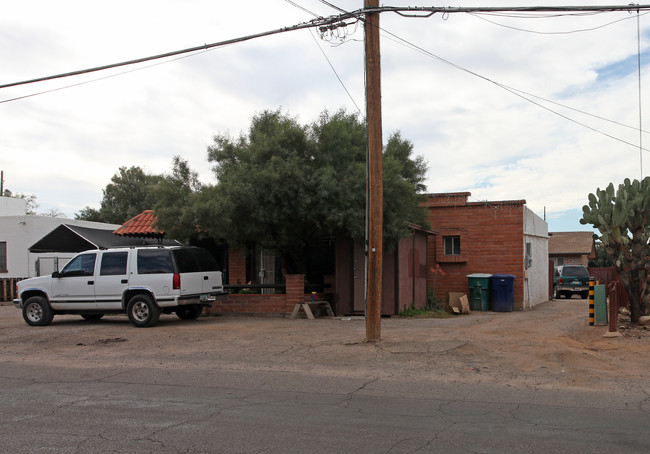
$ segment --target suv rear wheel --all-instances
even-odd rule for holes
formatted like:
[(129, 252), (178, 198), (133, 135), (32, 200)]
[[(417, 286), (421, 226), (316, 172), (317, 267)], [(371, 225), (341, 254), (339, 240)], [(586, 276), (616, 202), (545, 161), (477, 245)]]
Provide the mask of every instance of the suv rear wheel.
[(130, 320), (135, 327), (147, 327), (156, 324), (159, 319), (160, 314), (160, 310), (151, 297), (147, 295), (142, 294), (136, 295), (130, 299), (127, 308), (127, 313)]

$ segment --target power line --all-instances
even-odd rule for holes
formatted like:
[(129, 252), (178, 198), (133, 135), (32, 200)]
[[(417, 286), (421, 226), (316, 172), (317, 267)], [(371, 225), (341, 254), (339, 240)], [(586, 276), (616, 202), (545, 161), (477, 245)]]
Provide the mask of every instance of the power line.
[[(535, 34), (546, 35), (563, 35), (593, 31), (604, 28), (623, 21), (632, 19), (635, 17), (627, 17), (598, 26), (585, 29), (578, 29), (566, 31), (547, 32), (520, 28), (499, 23), (481, 16), (486, 14), (468, 13), (472, 16), (495, 25), (512, 30)], [(499, 17), (510, 17), (512, 16), (507, 16), (499, 15)], [(525, 18), (531, 18), (529, 15)], [(642, 15), (648, 14), (647, 12)]]
[[(531, 99), (527, 98), (524, 94), (571, 109), (571, 108), (535, 95), (532, 95), (522, 90), (519, 90), (500, 83), (487, 77), (456, 64), (394, 34), (387, 30), (382, 28), (382, 31), (415, 50), (455, 68), (462, 71), (491, 83), (547, 111), (585, 128), (630, 146), (638, 148), (643, 151), (650, 151), (649, 149), (644, 148), (638, 144), (632, 143), (605, 132), (599, 130), (576, 120), (541, 104)], [(640, 133), (644, 132), (638, 128), (624, 125), (613, 121), (611, 122), (633, 129), (639, 129)], [(611, 121), (598, 116), (593, 116), (607, 121)], [(578, 111), (585, 114), (592, 115), (585, 112)]]
[(57, 79), (101, 71), (118, 67), (126, 66), (169, 57), (206, 50), (247, 41), (258, 38), (286, 32), (327, 25), (338, 19), (334, 18), (319, 18), (308, 22), (273, 30), (222, 41), (164, 53), (155, 55), (91, 68), (74, 71), (17, 82), (9, 83), (0, 85), (0, 89)]
[[(318, 17), (311, 21), (291, 26), (219, 42), (165, 53), (117, 63), (19, 82), (0, 85), (0, 89), (78, 75), (190, 53), (194, 54), (215, 48), (247, 41), (253, 39), (296, 30), (320, 27), (321, 31), (332, 30), (349, 25), (344, 21), (349, 19), (362, 20), (365, 12), (393, 12), (406, 17), (428, 17), (437, 13), (454, 13), (463, 12), (467, 13), (525, 12), (554, 12), (564, 16), (570, 11), (580, 11), (580, 15), (589, 13), (619, 11), (637, 11), (650, 9), (650, 5), (606, 6), (592, 7), (585, 6), (573, 7), (523, 7), (503, 8), (425, 7), (389, 7), (367, 8), (351, 12), (347, 12), (324, 0), (319, 1), (344, 13), (326, 18)], [(591, 114), (569, 107), (500, 83), (451, 62), (397, 36), (386, 30), (381, 30), (410, 47), (453, 67), (489, 82), (537, 106), (563, 118), (598, 133), (631, 146), (638, 146), (587, 125), (551, 109), (525, 96), (530, 96), (589, 115)], [(2, 101), (0, 103), (17, 100), (116, 76), (112, 75), (97, 79)], [(360, 110), (324, 52), (320, 49), (341, 84), (357, 109)], [(290, 0), (285, 1), (311, 14), (315, 14)], [(412, 14), (417, 12), (427, 12), (426, 16)], [(640, 151), (650, 151), (646, 149), (639, 145)], [(592, 116), (608, 121), (612, 121), (593, 115)], [(639, 133), (645, 132), (639, 126)]]
[(286, 2), (299, 9), (317, 18), (322, 17), (304, 7), (291, 0), (285, 0)]
[(318, 41), (311, 32), (309, 29), (311, 35), (320, 51), (334, 73), (339, 82), (343, 88), (359, 113), (361, 110), (357, 104), (354, 99), (337, 72), (330, 60), (321, 47), (318, 42)]
[[(363, 20), (364, 15), (385, 12), (392, 12), (407, 17), (429, 17), (437, 13), (447, 14), (454, 13), (503, 12), (553, 12), (565, 14), (571, 11), (591, 12), (633, 11), (650, 10), (650, 5), (604, 6), (597, 6), (509, 7), (389, 7), (385, 6), (365, 8), (350, 12), (341, 9), (324, 0), (319, 0), (327, 5), (342, 11), (342, 14), (317, 19), (291, 26), (228, 40), (155, 55), (111, 64), (54, 75), (0, 85), (0, 89), (90, 73), (174, 56), (239, 43), (258, 38), (308, 28), (334, 26), (342, 26), (347, 19)], [(415, 13), (428, 13), (421, 16)]]

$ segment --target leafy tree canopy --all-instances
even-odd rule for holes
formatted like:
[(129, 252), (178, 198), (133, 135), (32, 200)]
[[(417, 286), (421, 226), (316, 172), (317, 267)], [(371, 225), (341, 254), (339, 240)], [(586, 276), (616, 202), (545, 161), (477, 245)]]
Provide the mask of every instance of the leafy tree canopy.
[(588, 263), (588, 267), (611, 267), (615, 265), (611, 258), (608, 254), (604, 245), (599, 240), (595, 244), (595, 251), (596, 255), (595, 259), (590, 259)]
[[(366, 136), (365, 126), (357, 116), (341, 110), (335, 113), (323, 112), (315, 122), (304, 126), (281, 110), (264, 112), (254, 117), (247, 133), (235, 138), (225, 134), (217, 134), (208, 150), (208, 157), (218, 181), (216, 185), (202, 188), (194, 200), (195, 214), (201, 228), (232, 243), (241, 245), (256, 244), (279, 252), (286, 272), (303, 272), (305, 253), (312, 242), (325, 236), (363, 239), (365, 231), (365, 200)], [(388, 246), (409, 233), (408, 222), (425, 225), (425, 211), (418, 208), (419, 192), (426, 189), (423, 184), (426, 166), (422, 158), (412, 158), (413, 145), (395, 132), (389, 139), (384, 152), (384, 236)]]
[(166, 232), (166, 236), (183, 242), (188, 243), (200, 233), (197, 227), (197, 211), (200, 205), (199, 195), (203, 187), (198, 178), (198, 174), (190, 169), (188, 163), (176, 155), (173, 160), (173, 168), (171, 174), (161, 176), (157, 184), (150, 187), (150, 198), (154, 201), (150, 208), (154, 209), (157, 219), (157, 226)]
[(152, 195), (152, 188), (163, 178), (158, 175), (148, 174), (141, 168), (137, 166), (128, 167), (120, 167), (117, 173), (112, 177), (110, 182), (103, 191), (103, 197), (99, 211), (87, 206), (74, 216), (77, 219), (109, 223), (121, 224), (145, 210), (152, 209), (154, 202)]

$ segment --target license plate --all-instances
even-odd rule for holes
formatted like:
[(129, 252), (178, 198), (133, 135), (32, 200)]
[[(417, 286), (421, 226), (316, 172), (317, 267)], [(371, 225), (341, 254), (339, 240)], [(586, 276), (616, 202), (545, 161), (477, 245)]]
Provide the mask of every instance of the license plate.
[(580, 285), (580, 281), (576, 280), (574, 281), (572, 281), (571, 284), (574, 285)]

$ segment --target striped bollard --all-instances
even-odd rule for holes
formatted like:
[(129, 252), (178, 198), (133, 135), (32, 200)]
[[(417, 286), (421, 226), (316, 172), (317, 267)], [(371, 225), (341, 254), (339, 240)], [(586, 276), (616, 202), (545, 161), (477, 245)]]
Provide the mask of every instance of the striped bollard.
[(589, 284), (589, 326), (594, 326), (595, 324), (595, 300), (594, 293), (595, 281), (590, 279)]

